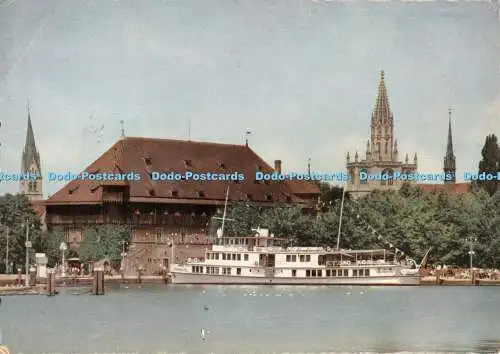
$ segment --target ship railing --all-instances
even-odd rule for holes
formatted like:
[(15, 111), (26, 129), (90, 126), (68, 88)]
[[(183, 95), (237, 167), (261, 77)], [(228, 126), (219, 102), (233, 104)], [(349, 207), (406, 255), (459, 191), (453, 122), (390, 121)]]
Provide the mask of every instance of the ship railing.
[(254, 250), (257, 252), (278, 252), (283, 250), (283, 248), (278, 246), (260, 247), (259, 245), (258, 247), (254, 247)]

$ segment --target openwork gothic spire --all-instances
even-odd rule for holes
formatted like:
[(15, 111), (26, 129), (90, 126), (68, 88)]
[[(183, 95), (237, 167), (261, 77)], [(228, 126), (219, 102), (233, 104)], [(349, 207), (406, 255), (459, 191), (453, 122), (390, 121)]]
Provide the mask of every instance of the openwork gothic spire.
[(389, 101), (385, 81), (385, 74), (383, 69), (380, 74), (380, 79), (375, 107), (372, 114), (371, 127), (371, 156), (374, 161), (392, 161), (394, 157), (393, 151), (394, 146), (393, 116), (390, 110)]
[(383, 69), (380, 74), (380, 79), (377, 98), (375, 106), (373, 113), (373, 120), (381, 123), (392, 118), (387, 91), (385, 83), (385, 74)]

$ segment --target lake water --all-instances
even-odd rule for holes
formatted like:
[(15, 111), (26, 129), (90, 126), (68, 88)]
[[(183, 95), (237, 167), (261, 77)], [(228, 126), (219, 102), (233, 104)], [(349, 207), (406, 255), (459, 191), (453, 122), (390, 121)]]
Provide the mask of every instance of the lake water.
[[(65, 288), (57, 297), (35, 296), (4, 296), (0, 310), (0, 325), (3, 331), (4, 344), (10, 347), (12, 353), (201, 353), (257, 353), (386, 352), (498, 352), (500, 348), (500, 287), (371, 287), (197, 286), (171, 285), (143, 286), (132, 285), (108, 288), (105, 296), (93, 296), (86, 293), (87, 288)], [(201, 335), (201, 328), (206, 328), (204, 341)]]

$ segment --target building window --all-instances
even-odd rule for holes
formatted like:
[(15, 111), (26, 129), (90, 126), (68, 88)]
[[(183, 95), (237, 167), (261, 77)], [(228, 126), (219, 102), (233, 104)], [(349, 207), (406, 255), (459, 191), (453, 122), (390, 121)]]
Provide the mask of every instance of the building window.
[(241, 268), (236, 268), (236, 273), (237, 275), (241, 275)]
[(331, 273), (331, 271), (330, 270), (326, 270), (326, 276), (329, 277), (330, 277)]
[[(346, 277), (348, 276), (348, 270), (346, 269), (344, 270), (343, 271), (343, 276)], [(340, 275), (340, 271), (339, 269), (339, 273)]]
[(290, 261), (295, 262), (297, 261), (297, 255), (292, 255), (291, 258), (292, 256), (292, 260)]
[(244, 254), (244, 261), (248, 261), (249, 259), (249, 255), (248, 254)]
[(291, 255), (286, 255), (286, 262), (291, 262)]
[(298, 272), (294, 269), (293, 271), (292, 269), (292, 277), (296, 277), (296, 272)]
[(356, 277), (357, 275), (357, 270), (355, 269), (353, 269), (353, 276)]
[(370, 270), (369, 269), (365, 269), (364, 272), (364, 276), (370, 276)]
[(310, 270), (306, 270), (306, 277), (310, 277), (311, 275), (311, 274)]

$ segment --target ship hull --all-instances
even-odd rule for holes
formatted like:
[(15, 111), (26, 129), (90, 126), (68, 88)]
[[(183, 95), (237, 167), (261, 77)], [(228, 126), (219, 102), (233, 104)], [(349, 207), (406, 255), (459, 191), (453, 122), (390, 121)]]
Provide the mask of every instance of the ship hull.
[(351, 277), (334, 277), (312, 278), (288, 277), (258, 277), (242, 276), (222, 275), (200, 274), (176, 272), (172, 272), (170, 279), (172, 284), (203, 284), (252, 285), (349, 285), (372, 286), (413, 286), (420, 285), (420, 275), (415, 275), (389, 276)]

